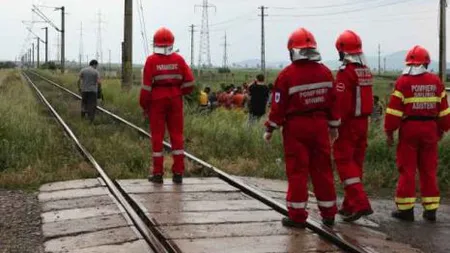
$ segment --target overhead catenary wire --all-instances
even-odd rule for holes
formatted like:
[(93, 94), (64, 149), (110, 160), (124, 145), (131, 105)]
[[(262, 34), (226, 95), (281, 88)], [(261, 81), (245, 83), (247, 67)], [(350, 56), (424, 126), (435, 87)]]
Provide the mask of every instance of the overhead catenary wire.
[(379, 8), (384, 7), (396, 5), (414, 1), (419, 1), (417, 0), (398, 0), (398, 1), (381, 4), (369, 7), (363, 7), (354, 9), (338, 11), (319, 13), (315, 13), (295, 14), (271, 14), (271, 16), (276, 17), (313, 17), (328, 16), (346, 14), (355, 12), (368, 11)]
[(140, 24), (141, 34), (141, 38), (143, 46), (144, 53), (147, 55), (151, 54), (150, 53), (150, 49), (148, 37), (147, 33), (145, 20), (144, 11), (142, 0), (136, 0), (139, 20)]

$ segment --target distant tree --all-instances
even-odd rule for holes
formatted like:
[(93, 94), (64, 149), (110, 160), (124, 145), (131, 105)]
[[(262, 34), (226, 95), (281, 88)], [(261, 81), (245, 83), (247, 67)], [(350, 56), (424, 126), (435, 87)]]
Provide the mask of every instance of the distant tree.
[(7, 62), (0, 62), (0, 69), (2, 69), (15, 68), (16, 66), (16, 64), (15, 63), (10, 61), (5, 61)]

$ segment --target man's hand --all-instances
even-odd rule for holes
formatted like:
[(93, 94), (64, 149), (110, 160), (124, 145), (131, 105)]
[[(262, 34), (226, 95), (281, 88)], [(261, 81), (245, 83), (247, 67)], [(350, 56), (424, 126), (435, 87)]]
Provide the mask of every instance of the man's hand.
[(386, 141), (388, 146), (391, 147), (395, 146), (394, 145), (394, 140), (393, 133), (387, 133), (386, 137), (387, 137)]
[(265, 132), (263, 138), (266, 142), (267, 143), (269, 143), (270, 142), (272, 137), (272, 133), (270, 132)]
[(338, 128), (331, 128), (330, 127), (329, 132), (330, 142), (332, 146), (337, 139), (338, 139), (339, 135), (339, 133)]

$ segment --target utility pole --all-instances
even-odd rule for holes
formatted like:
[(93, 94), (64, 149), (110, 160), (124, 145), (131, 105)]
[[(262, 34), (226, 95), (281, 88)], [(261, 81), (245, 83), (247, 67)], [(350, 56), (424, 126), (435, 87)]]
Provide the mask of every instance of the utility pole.
[(32, 66), (34, 69), (35, 65), (35, 45), (36, 44), (32, 43), (32, 49), (31, 47), (32, 51)]
[(262, 6), (261, 7), (257, 8), (261, 10), (261, 15), (260, 13), (261, 19), (261, 71), (264, 75), (266, 71), (265, 48), (265, 17), (269, 15), (265, 14), (265, 10), (269, 8), (268, 7)]
[(228, 51), (227, 49), (228, 45), (227, 40), (227, 36), (226, 31), (224, 37), (224, 42), (223, 47), (224, 45), (224, 51), (222, 67), (223, 69), (227, 69), (228, 67)]
[(132, 41), (133, 19), (133, 0), (124, 0), (124, 40), (122, 44), (122, 88), (126, 87), (130, 88), (132, 83)]
[(40, 38), (38, 37), (36, 37), (37, 41), (37, 68), (41, 67), (40, 66)]
[(46, 28), (41, 28), (45, 30), (45, 63), (48, 63), (48, 27), (44, 27)]
[(379, 44), (378, 47), (378, 75), (381, 75), (381, 44)]
[(386, 57), (383, 58), (384, 64), (384, 72), (386, 72), (387, 71), (386, 66)]
[(195, 67), (194, 66), (194, 32), (195, 32), (194, 28), (195, 28), (194, 24), (191, 24), (190, 29), (191, 43), (190, 47), (191, 51), (190, 49), (191, 54), (190, 61), (191, 68)]
[(28, 67), (30, 67), (32, 62), (32, 55), (31, 48), (29, 48), (28, 53)]
[(111, 56), (111, 50), (109, 49), (108, 53), (109, 51), (109, 71), (111, 72), (112, 71)]
[(80, 33), (79, 50), (79, 67), (81, 70), (82, 66), (82, 61), (84, 53), (83, 40), (83, 25), (81, 21), (80, 26)]
[(439, 53), (440, 57), (439, 58), (439, 75), (442, 81), (445, 82), (447, 78), (446, 67), (446, 15), (447, 1), (445, 0), (440, 0), (440, 20), (439, 45), (440, 43)]
[(100, 63), (104, 63), (103, 55), (102, 40), (102, 25), (103, 21), (102, 18), (102, 14), (100, 10), (97, 15), (98, 15), (97, 32), (97, 38), (96, 53), (96, 57), (99, 62)]
[(59, 8), (61, 11), (61, 71), (64, 75), (65, 71), (65, 7), (63, 6)]

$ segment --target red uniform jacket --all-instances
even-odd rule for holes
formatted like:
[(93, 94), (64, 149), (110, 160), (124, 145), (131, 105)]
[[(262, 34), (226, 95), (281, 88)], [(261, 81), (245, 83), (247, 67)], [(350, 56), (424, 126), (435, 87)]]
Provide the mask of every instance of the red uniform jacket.
[(340, 112), (342, 120), (350, 119), (356, 117), (366, 117), (372, 114), (373, 108), (373, 91), (372, 93), (373, 77), (368, 67), (359, 64), (349, 63), (341, 67), (337, 74), (336, 81), (336, 88), (338, 92)]
[(169, 54), (171, 55), (154, 54), (148, 57), (144, 66), (143, 81), (140, 96), (140, 106), (147, 112), (152, 101), (169, 97), (179, 96), (191, 93), (194, 87), (194, 78), (191, 70), (182, 57), (176, 53)]
[(391, 97), (389, 105), (386, 112), (385, 123), (385, 129), (386, 133), (390, 134), (399, 128), (402, 121), (410, 117), (424, 117), (435, 118), (437, 119), (440, 131), (448, 131), (450, 128), (450, 111), (444, 86), (437, 75), (429, 73), (426, 73), (418, 75), (402, 75), (397, 81), (395, 85), (395, 89)]
[(294, 62), (283, 70), (278, 76), (273, 89), (271, 112), (270, 112), (268, 121), (265, 124), (269, 131), (282, 126), (288, 117), (298, 115), (315, 113), (323, 113), (324, 117), (328, 118), (330, 127), (339, 127), (340, 123), (340, 118), (337, 105), (336, 90), (331, 71), (324, 65), (313, 61), (300, 60)]

